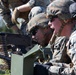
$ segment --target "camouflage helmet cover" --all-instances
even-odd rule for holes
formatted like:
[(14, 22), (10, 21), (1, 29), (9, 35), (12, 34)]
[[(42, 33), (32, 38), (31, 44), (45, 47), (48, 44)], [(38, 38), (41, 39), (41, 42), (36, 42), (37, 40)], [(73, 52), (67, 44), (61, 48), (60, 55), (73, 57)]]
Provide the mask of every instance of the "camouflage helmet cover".
[(30, 31), (32, 28), (37, 26), (44, 27), (48, 26), (48, 21), (50, 20), (46, 18), (46, 14), (45, 13), (42, 13), (38, 14), (35, 16), (28, 22), (27, 27), (27, 31)]
[(75, 2), (71, 4), (69, 8), (69, 9), (71, 16), (76, 17), (76, 2)]
[(72, 5), (73, 1), (69, 0), (56, 0), (54, 1), (48, 5), (47, 10), (46, 11), (48, 15), (57, 15), (60, 19), (64, 20), (72, 18), (71, 17), (71, 16), (69, 12), (69, 7), (71, 3)]

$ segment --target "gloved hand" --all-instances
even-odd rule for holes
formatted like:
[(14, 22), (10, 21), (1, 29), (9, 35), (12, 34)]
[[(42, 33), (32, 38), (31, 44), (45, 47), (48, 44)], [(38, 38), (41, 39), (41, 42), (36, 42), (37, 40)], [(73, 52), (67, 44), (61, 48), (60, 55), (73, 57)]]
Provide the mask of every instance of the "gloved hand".
[(20, 13), (18, 9), (16, 8), (15, 8), (12, 14), (12, 18), (11, 19), (13, 23), (15, 23), (19, 24), (18, 20), (17, 22), (17, 18), (18, 18)]

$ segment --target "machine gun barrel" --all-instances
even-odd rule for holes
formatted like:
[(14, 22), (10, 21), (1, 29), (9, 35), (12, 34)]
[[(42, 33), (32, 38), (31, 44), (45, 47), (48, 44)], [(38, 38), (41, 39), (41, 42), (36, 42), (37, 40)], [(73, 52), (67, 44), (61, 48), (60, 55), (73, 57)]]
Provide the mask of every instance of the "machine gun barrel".
[(4, 43), (3, 42), (2, 39), (2, 35), (6, 40), (6, 44), (21, 45), (23, 45), (27, 47), (27, 46), (31, 45), (32, 41), (30, 36), (26, 35), (17, 34), (9, 33), (0, 33), (0, 44)]

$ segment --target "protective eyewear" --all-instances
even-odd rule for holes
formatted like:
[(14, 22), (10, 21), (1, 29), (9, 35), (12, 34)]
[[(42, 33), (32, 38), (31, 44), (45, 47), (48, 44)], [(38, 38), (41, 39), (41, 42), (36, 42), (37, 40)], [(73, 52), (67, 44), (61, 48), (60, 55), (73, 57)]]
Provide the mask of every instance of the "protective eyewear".
[(33, 27), (30, 31), (31, 36), (32, 35), (36, 35), (37, 31), (38, 31), (39, 27)]
[(57, 15), (53, 16), (50, 16), (48, 17), (50, 22), (53, 22), (55, 18), (59, 18), (58, 17)]

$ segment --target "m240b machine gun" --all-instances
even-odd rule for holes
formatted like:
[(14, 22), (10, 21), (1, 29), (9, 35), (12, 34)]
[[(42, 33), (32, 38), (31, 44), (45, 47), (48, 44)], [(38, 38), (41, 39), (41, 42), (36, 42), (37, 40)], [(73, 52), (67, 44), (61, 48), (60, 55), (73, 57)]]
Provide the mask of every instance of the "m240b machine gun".
[[(3, 56), (0, 52), (0, 57), (1, 59), (5, 59), (7, 62), (8, 63), (10, 62), (11, 58), (9, 57), (8, 50), (11, 50), (11, 53), (20, 54), (24, 54), (28, 51), (26, 51), (26, 47), (31, 46), (32, 45), (32, 41), (30, 37), (31, 36), (18, 34), (6, 33), (0, 33), (0, 45), (2, 46)], [(9, 65), (11, 64), (7, 64)]]

